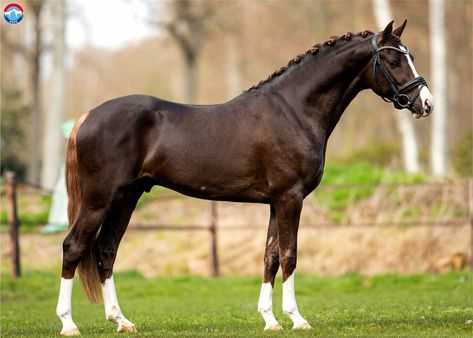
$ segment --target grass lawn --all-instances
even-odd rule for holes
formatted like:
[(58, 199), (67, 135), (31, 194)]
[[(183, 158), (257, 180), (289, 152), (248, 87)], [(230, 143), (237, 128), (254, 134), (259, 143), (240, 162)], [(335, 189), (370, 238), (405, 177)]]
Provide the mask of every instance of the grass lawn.
[[(300, 337), (311, 336), (407, 336), (411, 337), (426, 336), (473, 336), (473, 280), (470, 272), (461, 272), (438, 275), (414, 275), (410, 276), (384, 275), (369, 277), (352, 274), (336, 278), (296, 275), (296, 290), (300, 311), (315, 328), (309, 331), (291, 331), (290, 321), (281, 312), (281, 281), (277, 279), (273, 306), (276, 316), (285, 329), (280, 332), (263, 332), (263, 322), (256, 310), (260, 279), (251, 277), (225, 277), (212, 280), (198, 277), (166, 277), (148, 280), (136, 273), (116, 274), (117, 291), (123, 312), (139, 329), (137, 336), (156, 337), (182, 336), (187, 337), (211, 336), (215, 337), (288, 336)], [(61, 324), (55, 314), (55, 308), (59, 281), (58, 274), (47, 272), (26, 272), (20, 280), (14, 280), (4, 273), (1, 280), (1, 337), (57, 337)], [(84, 337), (111, 337), (124, 336), (115, 333), (115, 325), (104, 320), (104, 312), (102, 304), (88, 304), (76, 279), (73, 300), (73, 313), (75, 321)]]

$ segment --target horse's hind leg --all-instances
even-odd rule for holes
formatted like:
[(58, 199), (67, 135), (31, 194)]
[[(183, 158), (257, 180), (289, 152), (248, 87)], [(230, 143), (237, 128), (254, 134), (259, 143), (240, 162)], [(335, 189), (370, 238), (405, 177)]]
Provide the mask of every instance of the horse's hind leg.
[(270, 205), (270, 218), (266, 244), (264, 258), (264, 276), (258, 303), (258, 310), (265, 321), (265, 330), (279, 330), (283, 327), (279, 324), (274, 316), (272, 309), (272, 297), (274, 285), (274, 280), (279, 267), (279, 250), (277, 230), (276, 214), (275, 209), (273, 204)]
[(135, 325), (126, 318), (121, 311), (118, 301), (115, 288), (113, 276), (113, 265), (116, 257), (119, 244), (127, 228), (131, 215), (142, 192), (138, 190), (134, 190), (127, 193), (119, 200), (114, 202), (110, 212), (103, 224), (101, 231), (97, 240), (97, 256), (99, 273), (102, 285), (102, 291), (104, 302), (106, 319), (117, 324), (117, 332), (128, 332), (133, 333), (137, 332)]
[(62, 323), (61, 335), (70, 336), (80, 335), (79, 331), (72, 319), (71, 301), (73, 281), (74, 274), (77, 267), (82, 258), (86, 255), (93, 243), (94, 237), (102, 222), (105, 217), (106, 209), (94, 209), (86, 207), (81, 210), (88, 210), (81, 212), (63, 243), (62, 274), (60, 289), (56, 312)]

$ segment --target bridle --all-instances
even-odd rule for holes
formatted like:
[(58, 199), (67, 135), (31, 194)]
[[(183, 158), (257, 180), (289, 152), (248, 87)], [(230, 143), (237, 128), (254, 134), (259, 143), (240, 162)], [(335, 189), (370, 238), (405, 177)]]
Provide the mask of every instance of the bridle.
[[(407, 47), (405, 50), (392, 46), (378, 46), (377, 41), (378, 32), (372, 36), (371, 42), (374, 49), (373, 76), (376, 85), (377, 93), (381, 96), (384, 101), (393, 103), (395, 107), (399, 109), (404, 108), (412, 109), (412, 107), (417, 99), (423, 86), (427, 86), (426, 78), (419, 76), (403, 85), (398, 88), (398, 83), (392, 77), (381, 60), (380, 55), (381, 51), (390, 49), (403, 54), (409, 54)], [(376, 75), (378, 66), (387, 81), (393, 93), (393, 98), (388, 98), (383, 95)], [(417, 86), (421, 86), (415, 97), (411, 101), (406, 93)]]

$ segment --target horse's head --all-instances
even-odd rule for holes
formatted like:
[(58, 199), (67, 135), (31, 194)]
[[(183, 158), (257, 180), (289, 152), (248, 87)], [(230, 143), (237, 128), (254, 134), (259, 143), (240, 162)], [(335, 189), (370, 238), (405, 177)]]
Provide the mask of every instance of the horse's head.
[(433, 111), (434, 105), (434, 100), (428, 88), (425, 78), (418, 75), (413, 63), (413, 58), (405, 45), (403, 45), (400, 38), (408, 20), (406, 20), (401, 26), (393, 31), (393, 21), (389, 23), (383, 31), (373, 35), (371, 42), (374, 50), (374, 56), (370, 64), (369, 76), (369, 81), (371, 89), (381, 96), (385, 101), (392, 102), (397, 109), (409, 109), (416, 118), (428, 116)]

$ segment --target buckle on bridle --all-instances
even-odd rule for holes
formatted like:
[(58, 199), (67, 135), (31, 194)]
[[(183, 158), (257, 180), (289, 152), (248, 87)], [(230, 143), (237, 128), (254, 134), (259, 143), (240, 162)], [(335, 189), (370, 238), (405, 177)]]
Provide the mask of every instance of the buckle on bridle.
[(396, 96), (395, 96), (393, 102), (402, 108), (408, 108), (412, 105), (411, 104), (409, 97), (405, 94), (400, 94)]

